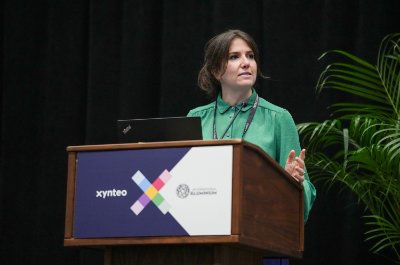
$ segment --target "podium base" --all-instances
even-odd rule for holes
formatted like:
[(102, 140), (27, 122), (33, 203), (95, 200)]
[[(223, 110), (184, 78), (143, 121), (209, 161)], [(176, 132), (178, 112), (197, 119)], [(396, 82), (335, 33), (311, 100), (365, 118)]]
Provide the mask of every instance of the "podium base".
[(198, 264), (205, 265), (263, 265), (263, 253), (252, 250), (239, 247), (222, 245), (161, 245), (147, 245), (145, 246), (115, 247), (105, 249), (105, 265), (166, 265), (164, 264), (179, 265)]

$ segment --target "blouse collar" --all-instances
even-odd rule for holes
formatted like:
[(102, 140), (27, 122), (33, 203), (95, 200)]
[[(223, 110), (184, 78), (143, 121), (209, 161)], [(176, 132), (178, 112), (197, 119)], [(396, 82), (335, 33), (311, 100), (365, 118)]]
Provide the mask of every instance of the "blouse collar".
[[(220, 92), (217, 98), (217, 108), (220, 114), (222, 114), (232, 107), (231, 105), (230, 105), (222, 99), (222, 95)], [(253, 105), (257, 94), (254, 88), (252, 88), (252, 95), (246, 100), (247, 105), (242, 108), (241, 111), (244, 112), (250, 109)], [(240, 109), (242, 103), (240, 103), (236, 105), (235, 108)]]

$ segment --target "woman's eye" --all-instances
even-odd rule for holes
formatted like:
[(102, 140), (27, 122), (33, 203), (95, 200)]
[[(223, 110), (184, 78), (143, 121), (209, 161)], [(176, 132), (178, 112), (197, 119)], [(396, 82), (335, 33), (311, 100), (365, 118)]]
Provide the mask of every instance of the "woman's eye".
[(249, 53), (248, 58), (253, 59), (254, 59), (254, 54), (250, 54)]
[(238, 58), (238, 56), (236, 55), (230, 55), (229, 58), (229, 60), (234, 60)]

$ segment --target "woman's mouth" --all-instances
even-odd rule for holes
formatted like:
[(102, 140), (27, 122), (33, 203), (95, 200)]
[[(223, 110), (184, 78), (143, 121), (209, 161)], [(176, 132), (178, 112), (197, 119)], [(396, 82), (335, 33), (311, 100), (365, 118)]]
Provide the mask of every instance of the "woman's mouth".
[(241, 73), (237, 76), (251, 76), (251, 73), (249, 72), (244, 72), (242, 73)]

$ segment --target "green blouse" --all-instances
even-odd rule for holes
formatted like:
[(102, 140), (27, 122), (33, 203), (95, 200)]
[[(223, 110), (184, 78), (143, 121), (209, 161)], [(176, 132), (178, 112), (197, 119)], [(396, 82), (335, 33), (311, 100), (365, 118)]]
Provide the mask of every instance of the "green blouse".
[[(297, 129), (290, 113), (286, 110), (270, 103), (263, 98), (259, 98), (259, 103), (252, 122), (243, 139), (260, 147), (274, 159), (284, 168), (289, 153), (293, 148), (298, 156), (301, 151)], [(220, 94), (217, 99), (217, 107), (216, 120), (217, 136), (220, 138), (233, 118), (235, 114), (240, 108), (242, 104), (235, 106), (231, 106), (222, 100)], [(238, 115), (225, 135), (224, 139), (242, 138), (243, 131), (257, 94), (254, 89), (252, 94), (248, 100), (246, 106), (243, 107)], [(213, 125), (215, 101), (207, 105), (198, 107), (189, 112), (187, 116), (201, 116), (203, 139), (213, 139)], [(304, 191), (304, 219), (307, 220), (309, 212), (312, 206), (316, 196), (316, 189), (310, 181), (307, 172), (303, 183)]]

